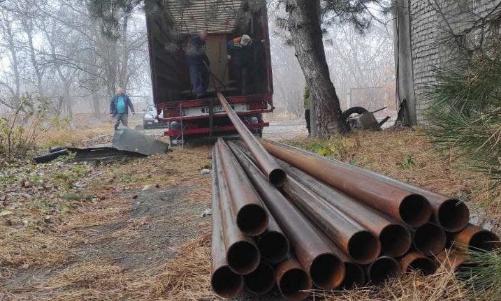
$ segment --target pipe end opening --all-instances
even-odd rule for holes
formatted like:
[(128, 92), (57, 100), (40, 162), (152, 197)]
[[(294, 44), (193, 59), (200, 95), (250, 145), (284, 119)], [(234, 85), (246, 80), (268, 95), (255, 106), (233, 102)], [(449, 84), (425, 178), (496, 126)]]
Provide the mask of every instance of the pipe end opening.
[(432, 215), (432, 209), (427, 199), (420, 195), (416, 194), (411, 194), (403, 199), (400, 205), (399, 210), (400, 216), (402, 220), (407, 224), (413, 227), (418, 227), (422, 225), (427, 223), (430, 219)]
[(242, 291), (244, 283), (242, 276), (235, 273), (227, 266), (223, 266), (215, 271), (214, 272), (211, 278), (211, 285), (214, 292), (219, 296), (225, 298), (231, 298), (235, 297)]
[(465, 228), (469, 221), (470, 215), (469, 210), (465, 203), (459, 200), (455, 199), (448, 199), (439, 206), (437, 219), (440, 225), (445, 229), (450, 232), (457, 232)]
[(346, 262), (345, 265), (346, 270), (345, 277), (344, 281), (343, 282), (342, 287), (346, 289), (350, 289), (357, 286), (361, 286), (364, 285), (366, 280), (365, 273), (364, 269), (359, 265), (354, 263)]
[(403, 226), (398, 224), (390, 224), (383, 229), (380, 234), (381, 247), (383, 254), (393, 257), (400, 257), (404, 255), (408, 252), (412, 244), (412, 240), (410, 232)]
[(365, 264), (369, 263), (375, 260), (379, 255), (381, 250), (381, 246), (378, 238), (371, 233), (367, 231), (360, 231), (353, 236), (348, 243), (348, 247), (349, 255), (357, 262)]
[(254, 294), (259, 295), (263, 295), (272, 290), (274, 286), (275, 282), (275, 273), (273, 267), (270, 265), (265, 263), (261, 263), (256, 270), (249, 274), (244, 276), (245, 285), (248, 291)]
[(288, 240), (282, 233), (274, 231), (269, 231), (264, 233), (258, 242), (258, 247), (260, 251), (262, 256), (268, 260), (273, 263), (277, 263), (283, 260), (287, 257), (290, 248)]
[(399, 264), (396, 260), (390, 257), (382, 257), (378, 259), (373, 263), (369, 266), (368, 273), (371, 282), (375, 284), (379, 284), (384, 282), (389, 279), (398, 276), (401, 272)]
[(310, 267), (310, 274), (314, 284), (320, 288), (327, 289), (332, 289), (336, 288), (340, 286), (345, 276), (345, 266), (343, 262), (337, 257), (332, 254), (328, 253), (316, 257), (313, 261)]
[(498, 236), (492, 232), (487, 230), (482, 230), (473, 235), (468, 246), (472, 249), (487, 251), (491, 251), (496, 249), (500, 247), (501, 245)]
[(420, 273), (425, 276), (431, 275), (434, 274), (437, 269), (437, 264), (431, 259), (426, 257), (422, 257), (416, 259), (411, 262), (408, 269), (416, 271)]
[(266, 212), (262, 206), (255, 204), (248, 204), (240, 209), (237, 215), (237, 224), (240, 230), (244, 233), (251, 236), (256, 236), (261, 234), (265, 232), (268, 225), (268, 217)]
[(245, 275), (250, 273), (254, 271), (258, 267), (260, 260), (260, 255), (257, 247), (253, 244), (247, 241), (239, 241), (230, 246), (227, 252), (227, 260), (228, 264), (232, 270), (236, 273), (240, 275)]
[(283, 185), (286, 179), (286, 174), (284, 170), (280, 169), (275, 169), (271, 171), (269, 175), (269, 182), (273, 185), (277, 187), (279, 187)]
[(443, 229), (436, 225), (431, 223), (428, 223), (416, 229), (414, 236), (414, 246), (420, 251), (426, 255), (436, 255), (445, 249), (447, 241), (446, 233)]
[(307, 298), (311, 294), (307, 291), (312, 288), (312, 284), (310, 278), (304, 270), (300, 269), (291, 269), (284, 274), (278, 281), (278, 287), (281, 294), (289, 300), (303, 300)]

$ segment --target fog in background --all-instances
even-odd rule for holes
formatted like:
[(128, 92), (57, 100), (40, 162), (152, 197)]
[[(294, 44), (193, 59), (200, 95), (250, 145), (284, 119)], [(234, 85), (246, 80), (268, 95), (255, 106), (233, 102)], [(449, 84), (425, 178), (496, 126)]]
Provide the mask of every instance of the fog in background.
[[(0, 0), (0, 112), (6, 112), (15, 108), (17, 104), (27, 98), (36, 105), (48, 106), (51, 113), (57, 116), (72, 117), (82, 112), (100, 118), (107, 113), (109, 100), (118, 86), (125, 86), (140, 110), (152, 101), (152, 96), (144, 10), (138, 8), (123, 17), (113, 30), (118, 35), (110, 36), (102, 32), (100, 22), (92, 18), (84, 0), (50, 0), (46, 1), (26, 0)], [(343, 109), (359, 104), (373, 110), (387, 105), (391, 110), (395, 110), (395, 77), (393, 55), (393, 41), (391, 27), (375, 23), (370, 31), (361, 36), (349, 25), (332, 25), (325, 34), (324, 41), (326, 54), (331, 74)], [(281, 13), (270, 6), (269, 11), (271, 46), (275, 94), (274, 98), (277, 114), (293, 118), (303, 117), (304, 77), (294, 55), (294, 48), (286, 44), (287, 36), (284, 31), (276, 25), (276, 15)]]

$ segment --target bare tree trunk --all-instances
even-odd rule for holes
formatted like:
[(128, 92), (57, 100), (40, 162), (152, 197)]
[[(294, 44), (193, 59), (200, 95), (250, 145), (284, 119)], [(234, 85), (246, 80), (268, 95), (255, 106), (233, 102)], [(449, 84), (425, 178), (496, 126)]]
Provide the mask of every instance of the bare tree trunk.
[(33, 27), (32, 20), (23, 20), (22, 22), (23, 28), (26, 34), (28, 39), (28, 43), (30, 58), (32, 64), (34, 69), (37, 82), (37, 88), (39, 97), (43, 97), (44, 95), (42, 80), (43, 80), (43, 72), (41, 69), (36, 57), (35, 49), (33, 41)]
[(129, 56), (128, 43), (128, 38), (127, 34), (128, 26), (129, 14), (130, 13), (126, 12), (123, 22), (122, 31), (121, 37), (123, 45), (122, 46), (122, 59), (120, 72), (119, 85), (124, 88), (126, 88), (128, 83), (128, 60)]
[(338, 97), (334, 86), (331, 81), (323, 44), (321, 27), (319, 14), (320, 6), (319, 0), (287, 0), (287, 12), (289, 13), (288, 28), (291, 34), (293, 44), (295, 48), (296, 56), (303, 72), (312, 97), (312, 101), (314, 109), (312, 112), (316, 121), (313, 128), (316, 137), (327, 137), (339, 133), (344, 134), (348, 130), (344, 122), (341, 117), (341, 111)]

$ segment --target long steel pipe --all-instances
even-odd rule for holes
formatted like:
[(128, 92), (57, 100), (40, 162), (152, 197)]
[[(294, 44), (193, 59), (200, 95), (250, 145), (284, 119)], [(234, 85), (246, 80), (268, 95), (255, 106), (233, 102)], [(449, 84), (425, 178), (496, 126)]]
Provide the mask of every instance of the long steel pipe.
[(266, 175), (269, 182), (276, 186), (280, 186), (285, 180), (286, 176), (285, 172), (281, 169), (272, 156), (269, 155), (260, 142), (249, 130), (229, 104), (224, 96), (218, 92), (217, 95), (220, 102), (241, 138), (256, 159), (260, 168)]
[(405, 226), (383, 215), (372, 208), (363, 204), (331, 187), (322, 183), (300, 170), (288, 164), (283, 161), (279, 160), (279, 164), (283, 167), (287, 174), (309, 189), (346, 214), (375, 235), (380, 240), (382, 254), (393, 257), (398, 257), (402, 256), (410, 249), (412, 242), (411, 234)]
[(325, 238), (280, 192), (265, 179), (265, 177), (253, 163), (242, 153), (237, 153), (237, 158), (258, 190), (267, 206), (288, 238), (298, 260), (308, 273), (316, 286), (326, 289), (332, 289), (341, 285), (345, 275), (345, 265), (333, 252)]
[(355, 262), (363, 264), (367, 264), (375, 260), (380, 255), (381, 247), (379, 240), (370, 232), (337, 208), (331, 205), (326, 201), (306, 188), (294, 179), (289, 177), (282, 187), (285, 194), (289, 196), (289, 200), (298, 208), (320, 229), (345, 253)]
[(252, 294), (260, 296), (265, 294), (271, 291), (275, 284), (275, 272), (274, 268), (270, 264), (265, 262), (261, 262), (257, 269), (251, 273), (244, 276), (244, 282), (246, 290)]
[(231, 197), (231, 204), (236, 216), (236, 223), (242, 232), (251, 236), (256, 236), (265, 232), (268, 225), (268, 216), (259, 195), (254, 189), (252, 184), (238, 163), (233, 154), (225, 142), (220, 137), (216, 144), (216, 149), (220, 155), (221, 167), (226, 175), (226, 180)]
[(278, 289), (281, 294), (286, 300), (295, 301), (301, 301), (305, 299), (310, 295), (310, 291), (312, 288), (312, 281), (308, 274), (294, 258), (291, 258), (279, 264), (276, 268), (276, 282)]
[(392, 185), (373, 177), (336, 163), (333, 161), (324, 159), (309, 153), (302, 152), (264, 140), (262, 140), (263, 146), (274, 156), (304, 171), (318, 179), (336, 188), (378, 210), (383, 212), (413, 227), (422, 225), (429, 221), (432, 214), (432, 210), (428, 201), (422, 196), (405, 190), (395, 185)]
[(267, 209), (264, 205), (268, 215), (268, 228), (266, 232), (261, 235), (257, 238), (257, 245), (260, 251), (262, 257), (268, 261), (273, 264), (277, 264), (281, 262), (286, 259), (289, 253), (290, 249), (289, 241), (271, 213)]
[(245, 236), (235, 223), (236, 215), (232, 208), (232, 200), (228, 186), (226, 175), (221, 167), (221, 156), (217, 148), (214, 155), (218, 183), (219, 193), (219, 209), (221, 212), (221, 216), (223, 235), (226, 253), (226, 257), (229, 267), (236, 273), (242, 275), (248, 274), (255, 270), (258, 266), (260, 261), (260, 254), (258, 249), (254, 242), (249, 238)]
[(428, 223), (416, 229), (413, 234), (414, 235), (413, 244), (415, 248), (423, 253), (428, 256), (432, 255), (436, 255), (440, 253), (445, 249), (447, 241), (447, 237), (445, 231), (440, 227), (432, 223)]
[(211, 285), (212, 289), (219, 296), (225, 298), (234, 298), (242, 292), (244, 285), (243, 277), (233, 272), (228, 265), (225, 254), (225, 249), (221, 224), (221, 213), (219, 207), (219, 200), (218, 181), (216, 172), (217, 166), (214, 164), (212, 172), (212, 246), (211, 250), (212, 262)]
[(435, 261), (431, 258), (426, 256), (420, 252), (415, 251), (411, 251), (400, 259), (400, 264), (403, 272), (408, 273), (412, 271), (417, 271), (425, 275), (429, 275), (434, 274), (437, 269), (437, 265)]
[[(344, 170), (348, 169), (376, 179), (385, 183), (396, 186), (409, 192), (425, 197), (428, 201), (433, 209), (435, 222), (449, 232), (456, 232), (461, 230), (468, 224), (470, 215), (469, 210), (465, 203), (455, 198), (452, 198), (420, 188), (374, 172), (336, 160), (316, 157), (340, 168)], [(291, 146), (275, 143), (273, 144), (307, 155), (312, 155), (308, 152)]]
[(374, 284), (378, 284), (383, 282), (391, 278), (399, 276), (401, 273), (401, 269), (400, 265), (397, 260), (391, 257), (386, 256), (382, 256), (375, 261), (367, 267), (367, 273), (369, 281)]
[(482, 228), (475, 225), (469, 224), (466, 228), (459, 232), (452, 235), (452, 238), (454, 246), (459, 248), (464, 247), (475, 250), (481, 250), (490, 251), (501, 247), (501, 244), (498, 236), (492, 232), (488, 230)]

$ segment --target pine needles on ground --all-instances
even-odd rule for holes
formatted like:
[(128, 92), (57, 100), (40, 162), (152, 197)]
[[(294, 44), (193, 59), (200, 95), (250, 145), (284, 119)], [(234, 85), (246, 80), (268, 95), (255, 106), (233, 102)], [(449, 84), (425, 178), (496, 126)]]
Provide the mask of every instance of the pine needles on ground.
[(453, 150), (461, 155), (470, 168), (484, 172), (494, 181), (494, 187), (501, 185), (501, 84), (501, 54), (491, 55), (482, 54), (472, 58), (458, 61), (449, 68), (438, 72), (438, 83), (432, 88), (429, 96), (431, 103), (426, 115), (430, 125), (428, 132), (435, 144), (447, 150)]

